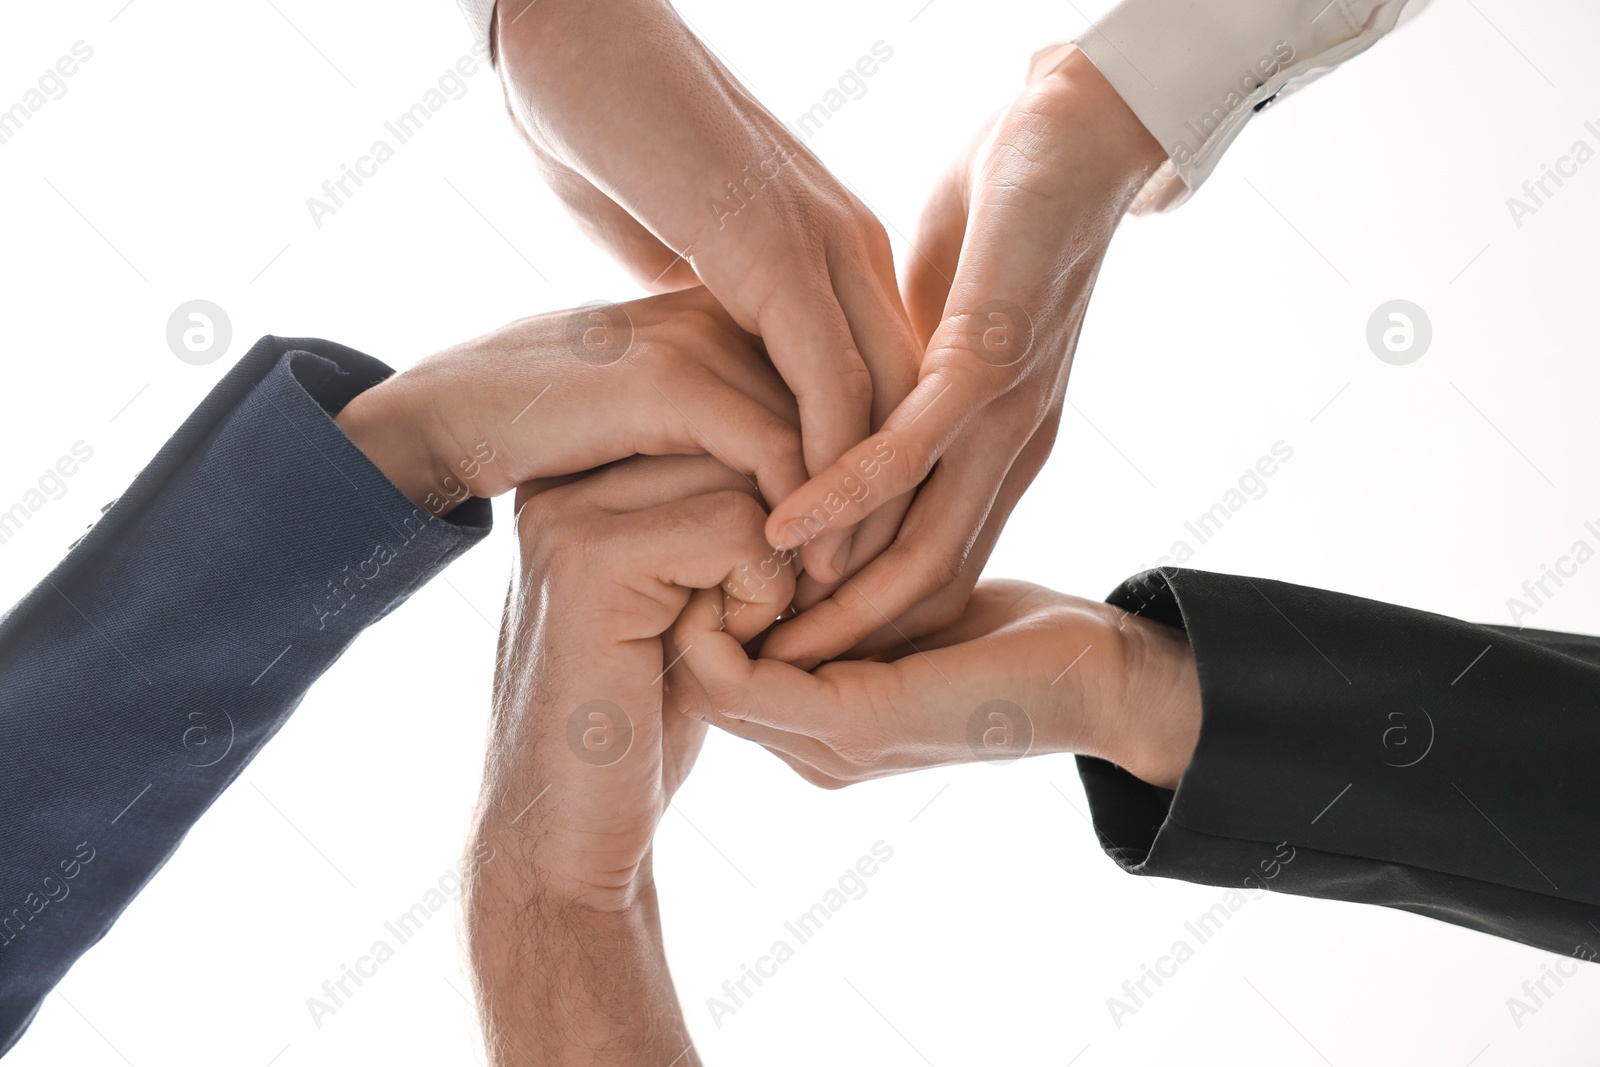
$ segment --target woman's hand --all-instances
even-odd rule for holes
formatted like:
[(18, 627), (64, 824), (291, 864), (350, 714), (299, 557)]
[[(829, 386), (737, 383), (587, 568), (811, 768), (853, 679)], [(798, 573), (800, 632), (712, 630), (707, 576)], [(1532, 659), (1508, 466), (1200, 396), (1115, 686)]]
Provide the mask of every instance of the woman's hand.
[(959, 621), (888, 662), (836, 661), (808, 673), (781, 661), (749, 658), (736, 635), (721, 631), (722, 599), (716, 590), (697, 593), (670, 636), (682, 657), (669, 673), (670, 690), (680, 711), (767, 747), (809, 781), (827, 788), (933, 766), (1065, 751), (1108, 758), (1150, 783), (1172, 788), (1184, 772), (1199, 736), (1200, 700), (1194, 657), (1183, 633), (1114, 608), (1018, 582), (995, 581), (979, 584)]
[[(766, 533), (777, 548), (796, 548), (806, 534), (803, 518), (840, 501), (835, 524), (858, 523), (885, 502), (916, 494), (893, 545), (872, 561), (856, 557), (848, 583), (802, 586), (802, 616), (775, 631), (762, 653), (806, 666), (851, 650), (865, 654), (940, 628), (958, 618), (1007, 517), (1050, 453), (1074, 352), (1101, 262), (1120, 219), (1165, 155), (1115, 91), (1081, 53), (1073, 49), (1061, 66), (1032, 83), (968, 149), (936, 188), (924, 212), (915, 255), (908, 259), (905, 290), (913, 324), (926, 347), (917, 386), (877, 432), (773, 510)], [(839, 496), (836, 487), (882, 453), (894, 456), (860, 499)]]
[(528, 481), (582, 472), (634, 455), (709, 454), (746, 477), (771, 504), (805, 480), (795, 401), (754, 337), (739, 328), (708, 292), (700, 288), (615, 305), (567, 310), (524, 319), (429, 358), (359, 395), (336, 417), (340, 426), (414, 502), (439, 515), (471, 496), (494, 497)]

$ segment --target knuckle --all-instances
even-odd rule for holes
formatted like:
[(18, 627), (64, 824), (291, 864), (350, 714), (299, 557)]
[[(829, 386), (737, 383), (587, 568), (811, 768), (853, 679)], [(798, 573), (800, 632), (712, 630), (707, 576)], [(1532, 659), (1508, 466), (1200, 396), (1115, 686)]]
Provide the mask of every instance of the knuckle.
[(607, 573), (608, 556), (604, 534), (588, 527), (573, 524), (548, 536), (540, 558), (549, 574), (554, 578), (569, 576), (580, 581), (587, 581)]
[(723, 680), (706, 678), (697, 676), (708, 699), (717, 714), (742, 726), (749, 720), (754, 704), (750, 694), (740, 685)]
[(884, 754), (879, 747), (858, 734), (844, 734), (835, 739), (830, 746), (844, 773), (838, 776), (851, 780), (859, 780), (868, 776), (882, 764)]
[(863, 205), (858, 202), (851, 206), (852, 225), (858, 244), (863, 251), (869, 263), (879, 265), (892, 261), (892, 249), (886, 230), (876, 216)]
[(870, 406), (873, 395), (873, 383), (871, 373), (853, 346), (834, 349), (832, 371), (824, 371), (809, 380), (798, 383), (795, 393), (803, 409), (808, 403), (825, 405), (831, 414), (843, 403), (848, 412), (865, 412)]
[(711, 494), (707, 502), (706, 520), (717, 526), (739, 531), (752, 529), (760, 530), (765, 523), (766, 513), (760, 504), (749, 494), (739, 489), (724, 489)]
[(924, 550), (897, 537), (894, 548), (901, 554), (915, 561), (914, 572), (919, 588), (942, 589), (955, 583), (961, 579), (966, 569), (969, 549), (964, 545), (952, 550)]
[(763, 418), (764, 425), (762, 429), (761, 442), (769, 460), (784, 460), (801, 453), (802, 441), (800, 430), (776, 413), (769, 411)]

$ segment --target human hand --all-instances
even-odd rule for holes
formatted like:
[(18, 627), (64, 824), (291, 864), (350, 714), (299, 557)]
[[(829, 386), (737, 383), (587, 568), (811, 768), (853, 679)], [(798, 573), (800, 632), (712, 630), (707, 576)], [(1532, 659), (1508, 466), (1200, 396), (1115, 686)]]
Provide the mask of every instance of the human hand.
[[(899, 297), (887, 238), (880, 223), (779, 121), (754, 100), (662, 0), (541, 0), (536, 4), (500, 4), (496, 22), (498, 63), (511, 113), (551, 184), (593, 237), (624, 261), (646, 285), (672, 288), (702, 280), (741, 326), (760, 337), (798, 402), (807, 471), (820, 472), (879, 425), (911, 387), (920, 353)], [(851, 523), (831, 517), (800, 554), (809, 575), (829, 583), (893, 539), (900, 515), (893, 506), (852, 541)]]
[(988, 581), (978, 585), (961, 620), (889, 661), (834, 661), (809, 673), (777, 660), (748, 658), (737, 636), (719, 631), (720, 594), (715, 589), (696, 593), (671, 637), (684, 656), (669, 672), (670, 691), (683, 712), (768, 748), (810, 782), (829, 788), (932, 766), (1063, 752), (1105, 757), (1151, 783), (1172, 789), (1185, 771), (1198, 739), (1201, 702), (1193, 654), (1184, 633), (1113, 608), (1016, 581)]
[(513, 866), (533, 871), (544, 890), (598, 909), (627, 905), (660, 815), (692, 763), (703, 733), (698, 724), (662, 713), (663, 639), (697, 588), (722, 589), (729, 606), (725, 622), (731, 639), (748, 641), (786, 608), (793, 591), (793, 567), (765, 544), (761, 531), (765, 513), (743, 478), (708, 457), (640, 457), (529, 497), (518, 512), (521, 566), (508, 596), (495, 681), (496, 706), (479, 835), (517, 826)]
[(808, 666), (848, 651), (863, 655), (943, 627), (957, 619), (1007, 516), (1048, 456), (1059, 419), (1074, 350), (1100, 264), (1119, 220), (1165, 155), (1118, 95), (1082, 54), (1074, 50), (1059, 68), (1031, 84), (970, 147), (936, 188), (924, 212), (915, 254), (908, 260), (905, 290), (912, 323), (927, 346), (917, 386), (880, 429), (774, 509), (766, 530), (774, 546), (791, 549), (806, 535), (801, 520), (877, 454), (892, 453), (870, 495), (844, 499), (837, 523), (851, 524), (915, 488), (917, 494), (893, 545), (840, 586), (824, 590), (802, 587), (802, 608), (827, 591), (833, 595), (773, 632), (762, 654)]
[(519, 491), (520, 565), (508, 595), (499, 648), (489, 754), (473, 835), (473, 854), (493, 858), (471, 866), (466, 898), (468, 941), (490, 1063), (609, 1064), (661, 1063), (698, 1064), (667, 969), (652, 869), (652, 840), (665, 807), (687, 774), (703, 741), (705, 725), (663, 709), (664, 636), (696, 588), (711, 587), (731, 606), (725, 623), (731, 640), (751, 637), (787, 606), (793, 590), (793, 566), (773, 554), (761, 535), (764, 513), (744, 479), (708, 457), (640, 457), (538, 493)]
[(770, 503), (805, 481), (794, 399), (751, 336), (740, 329), (707, 291), (698, 288), (612, 306), (556, 312), (524, 319), (438, 354), (358, 395), (337, 417), (338, 424), (413, 501), (437, 516), (472, 496), (492, 497), (531, 480), (585, 471), (628, 456), (707, 453), (753, 479)]

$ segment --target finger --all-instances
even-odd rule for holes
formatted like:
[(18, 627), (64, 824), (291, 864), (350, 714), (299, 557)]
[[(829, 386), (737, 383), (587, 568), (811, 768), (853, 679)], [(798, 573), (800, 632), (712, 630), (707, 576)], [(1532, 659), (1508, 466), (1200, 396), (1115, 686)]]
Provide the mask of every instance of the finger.
[[(1045, 306), (1059, 278), (1081, 274), (1078, 267), (1098, 264), (1096, 233), (1079, 240), (1041, 222), (1037, 200), (999, 176), (986, 178), (981, 201), (974, 189), (958, 258), (937, 328), (933, 331), (919, 383), (875, 437), (863, 443), (776, 508), (767, 529), (775, 547), (796, 547), (821, 520), (847, 525), (920, 482), (975, 413), (1029, 375), (1056, 365), (1055, 361), (1036, 358), (1046, 352), (1046, 344), (1034, 345), (1034, 314), (1027, 309)], [(827, 504), (840, 499), (838, 485), (877, 450), (905, 457), (893, 470), (884, 491), (871, 499), (845, 502), (837, 512)]]
[[(762, 508), (747, 493), (727, 489), (616, 517), (609, 525), (609, 544), (614, 545), (625, 573), (646, 573), (663, 584), (685, 590), (722, 589), (728, 601), (724, 623), (728, 640), (747, 640), (766, 629), (786, 608), (793, 594), (793, 566), (785, 559), (778, 559), (761, 536)], [(674, 619), (663, 619), (655, 633), (665, 632)], [(688, 597), (671, 605), (674, 618)]]
[(716, 329), (696, 331), (708, 344), (695, 353), (700, 362), (734, 388), (756, 400), (797, 428), (801, 425), (798, 404), (791, 390), (769, 358), (761, 338), (745, 331), (706, 289), (689, 290), (676, 298), (713, 318)]
[[(759, 328), (773, 362), (795, 396), (800, 411), (803, 449), (808, 472), (822, 471), (870, 433), (872, 377), (857, 351), (848, 323), (831, 288), (820, 288), (802, 297), (787, 296), (774, 300), (761, 314)], [(835, 523), (810, 538), (801, 558), (807, 571), (827, 581), (839, 577), (843, 561), (838, 560), (852, 523)]]
[(680, 691), (685, 682), (693, 683), (692, 675), (676, 668), (681, 656), (668, 631), (662, 638), (663, 662), (668, 665), (664, 671), (662, 699), (662, 781), (664, 793), (670, 798), (686, 779), (703, 745), (706, 734), (706, 723), (683, 713), (685, 705)]
[(956, 272), (967, 224), (969, 179), (969, 168), (959, 163), (949, 168), (932, 191), (919, 221), (917, 237), (905, 262), (903, 287), (907, 311), (916, 337), (926, 347), (940, 323)]
[[(820, 742), (802, 735), (780, 731), (723, 714), (682, 655), (679, 642), (687, 642), (682, 647), (692, 649), (715, 634), (722, 607), (716, 590), (702, 590), (695, 594), (667, 640), (670, 657), (667, 678), (670, 707), (684, 717), (717, 727), (734, 736), (763, 745), (809, 781), (819, 784), (831, 779), (820, 770), (818, 764), (828, 760), (830, 753)], [(801, 757), (808, 753), (810, 760)]]
[(830, 263), (835, 293), (871, 379), (872, 387), (871, 430), (881, 426), (915, 385), (924, 347), (915, 340), (894, 277), (892, 255), (883, 229), (874, 222), (863, 246), (849, 245), (832, 254)]
[(820, 684), (809, 675), (781, 662), (750, 659), (735, 634), (728, 633), (721, 622), (724, 611), (717, 590), (705, 590), (695, 593), (673, 628), (672, 640), (683, 656), (675, 669), (692, 675), (693, 682), (685, 685), (686, 702), (691, 713), (739, 736), (775, 747), (819, 767), (830, 758), (825, 746), (804, 734), (804, 726), (780, 730), (770, 725), (762, 708), (770, 700), (782, 707), (814, 707), (822, 695)]
[[(614, 637), (622, 642), (659, 636), (671, 626), (693, 590), (724, 586), (730, 601), (730, 631), (754, 637), (785, 611), (793, 592), (793, 565), (767, 545), (760, 532), (764, 511), (747, 490), (727, 488), (657, 504), (655, 499), (711, 480), (713, 461), (702, 458), (638, 461), (612, 467), (588, 480), (535, 497), (519, 517), (525, 545), (533, 545), (531, 562), (570, 582), (616, 581), (638, 593), (637, 607), (617, 614)], [(672, 466), (691, 465), (680, 477), (666, 478)], [(628, 497), (647, 503), (641, 510), (629, 510)]]
[(803, 611), (833, 595), (846, 579), (859, 571), (893, 542), (899, 531), (903, 520), (914, 499), (914, 494), (909, 493), (870, 514), (858, 527), (852, 539), (850, 559), (845, 576), (834, 582), (821, 582), (808, 573), (798, 576), (794, 608)]
[[(781, 731), (721, 714), (700, 689), (697, 697), (684, 702), (682, 716), (715, 727), (732, 736), (758, 744), (783, 762), (809, 783), (824, 788), (835, 789), (850, 783), (825, 771), (822, 766), (838, 764), (838, 760), (830, 749), (817, 740), (798, 734)], [(692, 681), (673, 683), (680, 686), (697, 685), (690, 670), (680, 664), (670, 668), (669, 676), (681, 675)]]
[[(908, 610), (893, 623), (868, 636), (843, 654), (851, 660), (906, 649), (908, 639), (924, 650), (938, 645), (929, 645), (935, 637), (945, 637), (946, 628), (967, 617), (968, 601), (1011, 514), (1049, 457), (1060, 416), (1059, 409), (1036, 431), (1007, 474), (983, 527), (969, 554), (968, 563), (960, 579)], [(958, 636), (948, 643), (967, 639)]]
[[(687, 707), (702, 715), (721, 711), (729, 702), (742, 699), (754, 676), (756, 665), (747, 655), (737, 637), (725, 630), (723, 622), (726, 611), (724, 594), (719, 590), (707, 588), (693, 594), (672, 628), (672, 643), (684, 653), (676, 668), (693, 676), (693, 684), (684, 685), (683, 694)], [(703, 671), (694, 670), (697, 663)]]
[(562, 514), (596, 510), (618, 513), (643, 511), (687, 498), (730, 489), (756, 496), (757, 491), (748, 478), (709, 455), (680, 454), (659, 456), (634, 456), (613, 463), (586, 475), (565, 476), (560, 479), (542, 479), (533, 486), (557, 480), (563, 484), (544, 490), (541, 507)]
[[(912, 334), (894, 281), (893, 262), (886, 236), (875, 222), (865, 250), (852, 250), (835, 269), (835, 287), (873, 381), (873, 428), (880, 427), (915, 384), (922, 351)], [(854, 529), (846, 556), (835, 556), (837, 574), (833, 584), (860, 569), (892, 542), (911, 500), (906, 496), (897, 507), (882, 508)], [(827, 588), (825, 575), (809, 574), (811, 582)]]
[(660, 417), (654, 427), (644, 422), (636, 450), (647, 455), (705, 453), (715, 457), (732, 470), (750, 477), (768, 504), (775, 504), (807, 480), (799, 431), (778, 412), (709, 371), (703, 370), (690, 376), (680, 374), (675, 381), (649, 383), (650, 394), (644, 398)]
[(940, 356), (930, 356), (932, 368), (878, 432), (855, 447), (773, 509), (766, 531), (773, 547), (795, 549), (806, 544), (824, 530), (853, 526), (884, 504), (917, 487), (971, 418), (1015, 384), (1009, 369), (988, 365), (971, 353), (945, 348)]
[[(736, 637), (721, 628), (721, 607), (715, 590), (696, 592), (674, 626), (671, 640), (682, 652), (681, 666), (694, 675), (693, 692), (697, 714), (713, 714), (734, 723), (742, 723), (809, 737), (808, 723), (820, 721), (816, 712), (837, 701), (837, 696), (811, 675), (787, 664), (767, 659), (751, 660)], [(782, 740), (769, 733), (761, 733), (761, 742), (778, 744)], [(794, 746), (779, 745), (794, 753)]]
[(916, 496), (895, 543), (842, 586), (832, 597), (777, 627), (763, 645), (762, 654), (806, 667), (838, 655), (884, 627), (899, 632), (896, 620), (910, 608), (968, 575), (973, 550), (997, 496), (998, 488), (1022, 447), (1000, 440), (986, 446), (985, 442), (1004, 429), (987, 429), (971, 443), (949, 453)]
[(751, 722), (734, 719), (711, 711), (705, 715), (703, 722), (735, 737), (760, 745), (787, 765), (809, 783), (825, 788), (839, 788), (849, 782), (834, 775), (828, 768), (844, 769), (837, 755), (821, 742), (803, 735), (780, 731)]

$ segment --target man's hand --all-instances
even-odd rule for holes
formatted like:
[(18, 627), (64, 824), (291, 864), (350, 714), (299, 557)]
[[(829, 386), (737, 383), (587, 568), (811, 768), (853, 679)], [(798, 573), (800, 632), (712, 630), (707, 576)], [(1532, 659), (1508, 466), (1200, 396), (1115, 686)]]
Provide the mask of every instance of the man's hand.
[[(776, 118), (751, 97), (662, 0), (504, 0), (496, 15), (498, 62), (510, 111), (553, 188), (596, 240), (619, 257), (648, 286), (674, 288), (703, 281), (743, 328), (762, 336), (773, 362), (797, 398), (807, 470), (819, 473), (878, 426), (913, 385), (919, 353), (896, 288), (889, 243), (881, 225)], [(852, 562), (850, 523), (833, 519), (801, 552), (808, 573), (824, 581), (835, 581)], [(892, 512), (876, 522), (855, 553), (857, 566), (889, 542), (900, 517)]]
[(664, 960), (651, 866), (652, 839), (665, 807), (687, 773), (703, 741), (704, 725), (663, 709), (664, 638), (696, 588), (718, 590), (730, 640), (749, 639), (786, 608), (793, 590), (793, 567), (775, 556), (761, 534), (765, 514), (743, 478), (704, 456), (630, 459), (587, 478), (533, 494), (519, 510), (522, 565), (507, 597), (495, 683), (495, 710), (473, 851), (494, 858), (473, 868), (467, 903), (470, 948), (492, 1063), (696, 1063)]
[[(775, 631), (762, 653), (807, 666), (854, 648), (861, 655), (943, 627), (958, 617), (1006, 518), (1047, 457), (1060, 416), (1072, 356), (1100, 265), (1119, 220), (1164, 154), (1118, 95), (1082, 54), (1074, 49), (1060, 67), (1036, 81), (1002, 113), (987, 136), (974, 144), (937, 189), (925, 210), (915, 254), (908, 262), (906, 293), (913, 323), (927, 345), (917, 386), (879, 431), (774, 509), (766, 530), (774, 546), (793, 549), (804, 534), (803, 518), (840, 500), (835, 488), (878, 454), (893, 454), (868, 495), (844, 499), (836, 523), (851, 524), (915, 488), (918, 492), (894, 544), (824, 601)], [(806, 586), (801, 606), (827, 592)]]
[(720, 593), (698, 592), (673, 634), (684, 656), (669, 672), (672, 693), (685, 713), (767, 747), (809, 781), (829, 788), (926, 767), (1058, 752), (1103, 756), (1152, 784), (1173, 788), (1186, 768), (1198, 739), (1201, 699), (1192, 651), (1183, 633), (1106, 606), (1018, 582), (992, 581), (979, 584), (959, 622), (889, 662), (832, 662), (809, 673), (773, 659), (750, 660), (736, 637), (719, 631)]
[(527, 318), (438, 354), (357, 396), (337, 417), (337, 422), (407, 496), (433, 514), (442, 514), (471, 496), (492, 497), (530, 480), (582, 472), (628, 456), (707, 453), (754, 480), (770, 503), (805, 480), (794, 399), (751, 335), (740, 329), (703, 288), (604, 307), (575, 309)]

